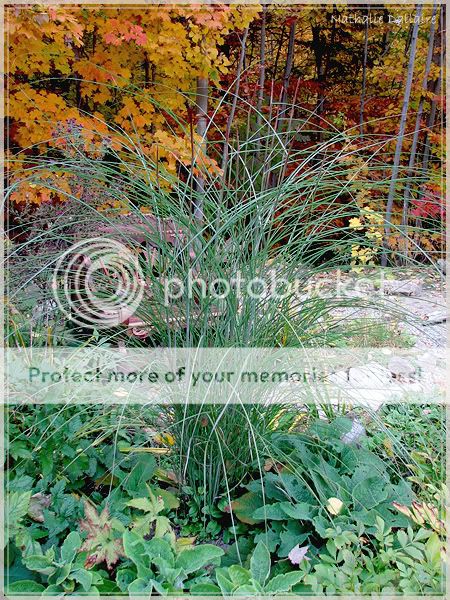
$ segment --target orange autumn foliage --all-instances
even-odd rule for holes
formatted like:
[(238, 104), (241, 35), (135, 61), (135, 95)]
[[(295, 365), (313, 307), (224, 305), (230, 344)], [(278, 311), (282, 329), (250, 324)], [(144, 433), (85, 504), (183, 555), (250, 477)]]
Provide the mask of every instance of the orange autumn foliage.
[[(244, 8), (240, 6), (217, 5), (212, 8), (192, 5), (119, 9), (108, 6), (49, 7), (24, 5), (6, 9), (8, 99), (5, 113), (9, 120), (9, 149), (11, 182), (18, 180), (33, 157), (44, 156), (55, 150), (70, 152), (80, 151), (97, 160), (105, 154), (104, 139), (108, 138), (108, 147), (123, 153), (129, 143), (136, 143), (148, 157), (161, 162), (168, 173), (176, 174), (177, 163), (189, 164), (192, 159), (192, 143), (199, 142), (170, 115), (185, 117), (187, 106), (194, 101), (196, 78), (203, 75), (217, 82), (219, 73), (226, 73), (230, 62), (218, 49), (228, 32), (245, 28), (257, 14), (259, 7)], [(55, 189), (47, 189), (40, 182), (33, 187), (26, 183), (21, 184), (12, 195), (13, 201), (39, 204), (57, 196)], [(215, 161), (203, 156), (205, 169), (219, 171)], [(70, 190), (61, 189), (60, 201)], [(76, 143), (71, 139), (76, 134)]]

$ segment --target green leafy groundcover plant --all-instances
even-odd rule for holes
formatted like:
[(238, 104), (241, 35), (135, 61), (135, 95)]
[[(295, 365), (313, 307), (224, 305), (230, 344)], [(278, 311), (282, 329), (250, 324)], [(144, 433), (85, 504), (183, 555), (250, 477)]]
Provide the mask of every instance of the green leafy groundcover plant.
[(331, 525), (340, 526), (360, 534), (372, 534), (375, 530), (377, 517), (381, 517), (389, 527), (406, 527), (409, 521), (393, 507), (393, 501), (409, 505), (413, 499), (410, 484), (390, 471), (387, 464), (369, 450), (344, 443), (341, 439), (351, 429), (352, 421), (344, 416), (330, 424), (319, 421), (312, 425), (306, 434), (273, 434), (272, 448), (279, 462), (274, 461), (274, 472), (266, 472), (262, 478), (251, 481), (246, 487), (249, 491), (232, 503), (231, 507), (239, 520), (256, 526), (264, 524), (264, 532), (256, 537), (265, 536), (269, 549), (281, 558), (285, 558), (296, 543), (306, 543), (321, 544), (325, 538), (326, 531)]
[[(7, 590), (11, 595), (30, 593), (47, 596), (156, 594), (241, 595), (380, 593), (433, 594), (443, 593), (443, 554), (445, 530), (435, 506), (419, 503), (396, 462), (389, 463), (373, 451), (374, 437), (363, 438), (358, 445), (343, 443), (352, 421), (340, 416), (329, 423), (318, 419), (304, 433), (273, 433), (267, 439), (267, 452), (249, 473), (245, 487), (235, 491), (230, 504), (225, 496), (210, 506), (205, 516), (215, 524), (200, 538), (184, 537), (179, 524), (188, 522), (192, 496), (168, 478), (161, 482), (162, 462), (150, 453), (129, 453), (130, 446), (142, 440), (142, 432), (126, 420), (120, 443), (111, 444), (111, 425), (117, 417), (104, 409), (70, 407), (64, 415), (58, 407), (40, 407), (30, 428), (31, 413), (27, 407), (13, 412), (14, 434), (9, 445), (7, 480)], [(50, 422), (55, 420), (60, 437), (65, 434), (67, 444), (53, 445)], [(35, 461), (41, 447), (46, 448), (41, 463)], [(74, 438), (79, 442), (72, 455)], [(198, 515), (200, 505), (191, 513)]]
[[(418, 495), (425, 499), (432, 499), (436, 492), (445, 480), (446, 457), (446, 411), (445, 406), (434, 404), (405, 403), (401, 404), (386, 405), (380, 410), (378, 422), (372, 424), (373, 433), (370, 439), (370, 446), (374, 451), (378, 452), (389, 460), (397, 462), (400, 469), (412, 484)], [(405, 461), (400, 460), (404, 455)]]

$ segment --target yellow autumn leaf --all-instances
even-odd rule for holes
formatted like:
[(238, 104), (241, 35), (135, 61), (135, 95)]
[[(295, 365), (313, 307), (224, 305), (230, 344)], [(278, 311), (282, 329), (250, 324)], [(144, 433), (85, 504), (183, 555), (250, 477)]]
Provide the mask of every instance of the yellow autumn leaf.
[(175, 440), (173, 436), (169, 433), (167, 432), (163, 432), (154, 436), (154, 441), (159, 444), (162, 445), (167, 445), (172, 446), (175, 444)]
[(350, 228), (354, 229), (359, 230), (363, 228), (363, 226), (360, 219), (355, 217), (349, 220), (349, 224)]
[(389, 457), (393, 457), (394, 456), (393, 445), (392, 447), (392, 442), (389, 438), (385, 438), (383, 441), (383, 445), (385, 449), (387, 454)]
[(165, 455), (171, 452), (169, 448), (144, 447), (124, 447), (119, 450), (123, 453), (148, 453), (158, 455)]

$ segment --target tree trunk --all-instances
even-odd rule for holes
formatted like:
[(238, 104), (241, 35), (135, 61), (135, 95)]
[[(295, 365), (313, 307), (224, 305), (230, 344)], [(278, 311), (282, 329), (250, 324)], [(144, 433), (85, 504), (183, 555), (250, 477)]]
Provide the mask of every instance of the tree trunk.
[(260, 58), (259, 75), (258, 89), (257, 110), (256, 120), (257, 130), (261, 129), (262, 118), (262, 114), (261, 114), (264, 96), (265, 75), (266, 61), (266, 25), (267, 5), (263, 6), (261, 28)]
[(283, 45), (285, 30), (286, 29), (285, 24), (283, 24), (278, 45), (272, 73), (272, 80), (276, 80), (277, 70), (278, 72), (278, 66), (281, 50)]
[[(312, 29), (312, 45), (314, 53), (316, 68), (317, 82), (320, 87), (316, 103), (315, 114), (320, 117), (322, 110), (322, 106), (324, 99), (322, 84), (324, 71), (323, 60), (324, 49), (323, 48), (324, 44), (321, 34), (320, 26), (314, 26)], [(323, 136), (321, 130), (317, 135), (317, 140), (321, 140)]]
[[(280, 98), (279, 110), (276, 118), (275, 129), (280, 134), (283, 130), (283, 120), (287, 112), (288, 108), (287, 104), (288, 100), (288, 91), (290, 78), (292, 70), (294, 55), (296, 20), (294, 19), (290, 25), (289, 39), (285, 67), (284, 71), (282, 88)], [(274, 170), (269, 172), (268, 183), (269, 187), (274, 188), (281, 175), (281, 171), (276, 171)]]
[(295, 40), (296, 22), (294, 19), (290, 26), (290, 30), (288, 47), (287, 56), (284, 73), (283, 79), (283, 83), (281, 99), (280, 116), (283, 116), (286, 110), (287, 101), (288, 97), (288, 91), (290, 78), (292, 70), (294, 53)]
[[(206, 156), (207, 150), (206, 138), (207, 126), (208, 91), (208, 77), (197, 77), (196, 101), (197, 113), (197, 133), (201, 138), (200, 147), (197, 153), (197, 163), (202, 160), (202, 156)], [(196, 189), (197, 193), (193, 203), (193, 210), (194, 218), (199, 221), (203, 221), (203, 201), (202, 196), (204, 195), (205, 183), (204, 177), (200, 174), (196, 180)], [(202, 164), (199, 165), (201, 172)]]
[(247, 27), (242, 38), (241, 44), (241, 48), (235, 82), (235, 86), (232, 103), (229, 116), (228, 116), (225, 134), (224, 152), (222, 159), (222, 166), (224, 182), (225, 185), (226, 172), (229, 152), (229, 141), (232, 125), (236, 111), (240, 88), (242, 74), (246, 51), (246, 44), (249, 31), (249, 28)]
[(423, 93), (420, 100), (417, 113), (414, 132), (409, 161), (406, 181), (404, 193), (404, 199), (402, 215), (402, 230), (405, 237), (405, 258), (407, 255), (408, 249), (407, 230), (408, 212), (410, 193), (411, 188), (410, 179), (413, 175), (419, 136), (420, 132), (425, 96), (428, 88), (428, 80), (433, 56), (435, 29), (435, 19), (437, 12), (437, 5), (435, 4), (433, 10), (429, 36), (429, 42), (422, 87)]
[(430, 152), (430, 146), (428, 136), (428, 132), (433, 128), (436, 116), (437, 108), (437, 98), (440, 92), (442, 83), (442, 67), (444, 52), (445, 35), (443, 35), (445, 24), (445, 14), (444, 5), (441, 6), (438, 30), (434, 40), (439, 44), (440, 51), (433, 56), (433, 62), (439, 66), (441, 70), (437, 79), (431, 87), (431, 90), (435, 95), (431, 103), (430, 112), (428, 116), (427, 125), (423, 142), (424, 148), (423, 152), (422, 167), (423, 174), (427, 171)]
[(365, 30), (364, 44), (363, 57), (363, 63), (362, 80), (361, 89), (360, 112), (360, 133), (361, 137), (363, 136), (364, 113), (365, 102), (366, 86), (367, 57), (368, 53), (368, 43), (369, 21), (369, 4), (366, 9), (366, 16), (367, 18)]
[[(426, 173), (428, 169), (428, 164), (430, 153), (430, 146), (428, 132), (426, 130), (423, 142), (424, 144), (424, 148), (422, 162), (422, 172)], [(435, 121), (436, 117), (437, 107), (437, 100), (433, 99), (431, 103), (430, 111), (427, 122), (427, 130), (431, 130), (434, 126)], [(434, 92), (435, 96), (439, 95), (441, 87), (442, 72), (437, 79), (436, 86)]]
[[(329, 71), (331, 58), (331, 54), (333, 51), (333, 47), (335, 43), (336, 31), (336, 20), (332, 19), (332, 24), (330, 36), (330, 41), (328, 44), (325, 37), (326, 48), (325, 53), (325, 67), (324, 67), (320, 83), (321, 83), (321, 92), (320, 101), (317, 108), (317, 113), (319, 116), (324, 112), (325, 94), (325, 88), (328, 78)], [(332, 16), (336, 16), (337, 11), (335, 7), (333, 6)], [(319, 136), (319, 140), (322, 141), (323, 139), (323, 131), (321, 131)]]
[(422, 12), (422, 5), (416, 5), (416, 18), (412, 34), (408, 66), (407, 77), (404, 94), (400, 123), (395, 152), (391, 178), (386, 207), (385, 222), (385, 227), (383, 245), (383, 253), (381, 262), (382, 266), (387, 266), (388, 244), (388, 239), (391, 229), (391, 221), (395, 190), (399, 171), (402, 147), (408, 113), (409, 102), (411, 91), (414, 68), (416, 49), (419, 28), (419, 24)]
[[(389, 31), (387, 31), (383, 34), (383, 38), (382, 43), (383, 49), (382, 56), (386, 55), (389, 49)], [(383, 12), (383, 22), (385, 25), (389, 23), (389, 9), (384, 7)]]
[[(233, 99), (229, 115), (227, 121), (222, 161), (221, 167), (223, 172), (222, 179), (223, 183), (220, 192), (220, 202), (217, 208), (215, 223), (215, 230), (218, 231), (222, 212), (222, 205), (224, 193), (226, 186), (227, 169), (228, 165), (229, 149), (229, 141), (233, 122), (237, 106), (240, 88), (241, 79), (243, 70), (246, 52), (246, 44), (249, 31), (249, 28), (247, 27), (242, 38), (240, 55), (237, 69)], [(219, 237), (216, 237), (216, 244), (218, 247), (219, 241)]]

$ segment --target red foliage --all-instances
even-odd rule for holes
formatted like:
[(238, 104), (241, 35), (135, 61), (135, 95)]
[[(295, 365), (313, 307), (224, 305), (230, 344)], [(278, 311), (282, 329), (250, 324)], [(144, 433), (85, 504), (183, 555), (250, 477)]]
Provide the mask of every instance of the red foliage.
[(446, 212), (445, 204), (442, 197), (438, 192), (428, 189), (427, 189), (425, 194), (420, 198), (413, 201), (414, 208), (411, 212), (412, 215), (419, 218), (440, 218), (444, 221)]
[(106, 43), (118, 46), (124, 42), (135, 41), (136, 45), (143, 46), (147, 43), (147, 38), (146, 34), (141, 26), (134, 24), (129, 21), (122, 21), (118, 19), (110, 19), (108, 23), (108, 32), (103, 36)]

